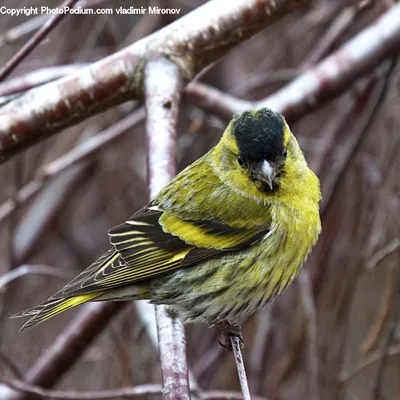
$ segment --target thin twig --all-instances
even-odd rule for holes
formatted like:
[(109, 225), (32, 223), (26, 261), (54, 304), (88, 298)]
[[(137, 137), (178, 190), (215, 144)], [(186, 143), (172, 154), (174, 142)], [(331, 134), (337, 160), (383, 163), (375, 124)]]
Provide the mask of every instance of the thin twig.
[(8, 370), (12, 372), (14, 376), (18, 379), (21, 379), (23, 375), (19, 368), (15, 363), (13, 360), (12, 360), (2, 352), (0, 352), (0, 363), (1, 363), (8, 368)]
[(382, 351), (377, 352), (373, 354), (358, 364), (352, 369), (348, 371), (344, 371), (340, 374), (339, 381), (345, 383), (356, 375), (361, 372), (365, 369), (376, 363), (381, 361), (383, 357), (390, 356), (398, 356), (400, 353), (400, 344), (395, 346), (391, 346), (386, 352)]
[(13, 250), (17, 264), (26, 262), (27, 258), (35, 248), (43, 233), (57, 213), (62, 207), (66, 199), (70, 199), (70, 195), (76, 192), (76, 188), (89, 176), (94, 172), (89, 161), (86, 161), (72, 168), (71, 168), (44, 186), (44, 189), (37, 196), (27, 212), (21, 218), (16, 229)]
[[(200, 380), (206, 372), (210, 373), (211, 368), (221, 356), (225, 353), (224, 348), (215, 341), (214, 345), (210, 345), (210, 346), (196, 361), (192, 368), (194, 375)], [(192, 383), (191, 386), (192, 389)]]
[(256, 319), (257, 324), (250, 354), (249, 377), (250, 383), (253, 391), (259, 391), (259, 386), (262, 381), (262, 370), (265, 360), (264, 356), (270, 334), (272, 327), (272, 317), (271, 308), (267, 307), (257, 312)]
[(344, 35), (351, 26), (353, 26), (356, 20), (363, 12), (371, 7), (368, 1), (356, 4), (352, 4), (346, 7), (339, 15), (330, 26), (327, 31), (319, 41), (317, 45), (302, 64), (302, 68), (308, 68), (313, 65), (327, 55), (334, 47)]
[[(56, 379), (59, 379), (80, 357), (87, 347), (106, 327), (111, 319), (117, 316), (126, 304), (125, 302), (107, 302), (103, 303), (90, 303), (83, 306), (81, 311), (76, 318), (72, 320), (70, 324), (66, 326), (56, 339), (37, 360), (34, 366), (30, 368), (24, 377), (26, 383), (39, 385), (46, 388), (52, 385)], [(69, 357), (64, 357), (66, 353)]]
[[(144, 108), (141, 108), (111, 126), (103, 131), (85, 140), (72, 149), (53, 161), (50, 162), (41, 167), (37, 173), (35, 179), (24, 186), (19, 190), (16, 197), (20, 205), (31, 199), (53, 179), (65, 171), (97, 154), (97, 152), (133, 128), (144, 120)], [(0, 205), (0, 222), (7, 219), (13, 211), (15, 206), (12, 200), (10, 199)]]
[(301, 272), (299, 276), (299, 281), (300, 295), (304, 312), (307, 320), (308, 352), (308, 359), (310, 378), (310, 399), (317, 400), (320, 398), (319, 391), (318, 376), (319, 378), (319, 365), (317, 343), (317, 314), (315, 302), (312, 290), (310, 274), (309, 269), (305, 267)]
[(251, 397), (247, 377), (241, 351), (241, 342), (238, 336), (231, 336), (231, 341), (232, 349), (234, 356), (240, 384), (244, 400), (251, 400)]
[(112, 390), (104, 390), (96, 392), (82, 392), (69, 390), (63, 391), (49, 390), (38, 387), (19, 380), (8, 380), (4, 378), (0, 378), (1, 383), (11, 388), (21, 392), (40, 396), (46, 399), (69, 400), (112, 400), (118, 398), (131, 399), (129, 398), (150, 395), (159, 395), (162, 391), (161, 385), (153, 384), (143, 385)]
[[(13, 177), (10, 190), (10, 200), (13, 206), (13, 210), (10, 216), (8, 225), (9, 231), (9, 268), (14, 269), (17, 265), (17, 261), (15, 255), (14, 248), (15, 232), (17, 227), (18, 221), (18, 211), (20, 207), (20, 204), (18, 200), (18, 193), (20, 189), (23, 184), (24, 174), (24, 155), (22, 154), (13, 160)], [(1, 317), (0, 320), (1, 323)]]
[[(51, 30), (53, 30), (58, 24), (68, 13), (56, 13), (47, 20), (43, 25), (22, 48), (12, 57), (0, 71), (0, 81), (4, 80), (21, 62), (25, 58), (38, 46)], [(78, 0), (66, 0), (59, 8), (71, 8)]]
[(306, 336), (306, 320), (304, 314), (301, 309), (301, 312), (295, 312), (292, 321), (290, 332), (288, 351), (282, 354), (275, 364), (273, 368), (271, 368), (267, 379), (274, 388), (279, 388), (284, 380), (288, 377), (293, 370), (296, 363), (303, 348), (304, 340)]
[(342, 182), (342, 178), (347, 170), (356, 153), (367, 136), (367, 134), (371, 125), (376, 118), (380, 109), (384, 103), (383, 101), (386, 95), (390, 80), (397, 64), (398, 57), (395, 57), (391, 62), (381, 82), (375, 90), (372, 96), (373, 96), (365, 110), (362, 118), (358, 122), (354, 132), (351, 137), (351, 142), (345, 149), (345, 155), (339, 169), (335, 175), (333, 181), (325, 192), (323, 205), (321, 210), (322, 218), (325, 216), (330, 206), (333, 199), (333, 195), (336, 191), (338, 186)]
[(400, 239), (396, 238), (383, 248), (379, 250), (374, 254), (370, 258), (367, 263), (367, 267), (368, 269), (372, 269), (376, 267), (385, 259), (400, 249)]
[(62, 65), (38, 69), (34, 71), (5, 81), (0, 84), (0, 97), (8, 96), (23, 92), (35, 87), (39, 86), (57, 79), (74, 72), (80, 68), (84, 67), (86, 64), (76, 64), (72, 65)]
[(244, 82), (239, 82), (232, 86), (230, 90), (233, 93), (242, 96), (247, 95), (256, 89), (275, 83), (287, 83), (296, 78), (300, 75), (301, 70), (289, 69), (277, 69), (266, 72), (265, 71), (259, 74), (250, 76), (245, 79)]
[(12, 44), (17, 42), (18, 40), (39, 28), (50, 18), (46, 15), (40, 15), (29, 19), (18, 25), (13, 27), (4, 33), (0, 35), (0, 46), (7, 44)]
[(397, 291), (397, 287), (396, 283), (397, 279), (397, 270), (391, 264), (385, 270), (385, 277), (384, 286), (379, 300), (379, 304), (371, 325), (365, 335), (365, 337), (359, 347), (361, 355), (365, 356), (375, 350), (381, 341), (393, 311), (396, 299)]
[(389, 350), (395, 338), (396, 333), (396, 329), (400, 321), (400, 286), (399, 269), (398, 265), (396, 271), (396, 300), (393, 313), (392, 315), (391, 322), (384, 345), (382, 350), (383, 356), (378, 363), (378, 370), (372, 392), (372, 400), (380, 400), (384, 399), (383, 393), (383, 378), (389, 357)]
[(330, 154), (332, 154), (337, 142), (338, 137), (347, 129), (349, 129), (350, 123), (355, 113), (359, 106), (357, 101), (347, 101), (344, 99), (334, 108), (333, 113), (336, 117), (326, 122), (324, 129), (324, 133), (322, 137), (318, 139), (318, 151), (314, 151), (309, 162), (311, 169), (319, 176), (323, 174), (323, 169), (326, 165), (326, 161)]
[[(246, 400), (242, 393), (238, 392), (227, 391), (219, 390), (212, 390), (214, 391), (200, 392), (198, 394), (201, 400)], [(268, 400), (267, 398), (255, 395), (252, 395), (252, 400)]]
[[(0, 35), (0, 46), (7, 44), (13, 44), (25, 36), (39, 28), (43, 26), (51, 17), (45, 14), (30, 19), (26, 21), (19, 25), (13, 27), (3, 34)], [(107, 0), (81, 0), (77, 2), (76, 6), (82, 8), (93, 7), (102, 3)]]
[(384, 59), (395, 55), (400, 47), (400, 4), (395, 6), (371, 25), (358, 34), (335, 52), (313, 68), (306, 71), (286, 86), (265, 99), (258, 101), (247, 101), (228, 95), (206, 85), (194, 82), (186, 87), (185, 94), (187, 99), (200, 107), (225, 119), (230, 119), (232, 114), (242, 112), (246, 110), (267, 107), (284, 114), (286, 118), (292, 121), (305, 115), (310, 111), (322, 106), (324, 102), (341, 94), (349, 87), (353, 86), (355, 80), (369, 72)]
[[(155, 395), (159, 396), (162, 392), (162, 386), (157, 384), (145, 384), (136, 386), (110, 390), (94, 391), (79, 391), (67, 390), (61, 391), (44, 389), (27, 383), (17, 379), (10, 380), (5, 378), (0, 378), (0, 383), (15, 390), (28, 394), (38, 395), (45, 399), (66, 400), (113, 400), (117, 398), (124, 399), (129, 399), (133, 397), (153, 396)], [(241, 393), (232, 391), (215, 390), (213, 391), (208, 391), (192, 392), (202, 400), (247, 400)], [(267, 398), (259, 396), (253, 396), (253, 400), (268, 400)]]
[(11, 270), (4, 274), (0, 278), (0, 293), (3, 292), (5, 287), (15, 280), (26, 275), (43, 275), (55, 277), (64, 280), (71, 278), (71, 274), (67, 271), (60, 268), (44, 265), (22, 265), (18, 267)]

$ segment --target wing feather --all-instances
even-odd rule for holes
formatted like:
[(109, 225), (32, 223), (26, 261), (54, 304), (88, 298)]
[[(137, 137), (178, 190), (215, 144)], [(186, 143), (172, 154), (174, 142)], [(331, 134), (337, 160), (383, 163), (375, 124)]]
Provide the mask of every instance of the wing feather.
[(109, 231), (109, 237), (112, 248), (51, 298), (55, 300), (62, 298), (75, 296), (140, 282), (183, 267), (189, 267), (199, 262), (219, 255), (223, 252), (240, 250), (254, 243), (268, 232), (268, 226), (260, 226), (253, 229), (236, 228), (219, 222), (204, 220), (193, 221), (185, 220), (165, 212), (152, 204), (139, 211), (123, 224), (117, 226)]

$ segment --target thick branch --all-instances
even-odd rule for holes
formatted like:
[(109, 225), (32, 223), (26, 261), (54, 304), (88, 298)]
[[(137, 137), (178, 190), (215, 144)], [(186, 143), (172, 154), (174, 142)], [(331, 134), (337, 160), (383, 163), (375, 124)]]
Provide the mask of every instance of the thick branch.
[(300, 75), (297, 79), (274, 94), (261, 101), (249, 101), (241, 100), (199, 83), (192, 83), (186, 89), (186, 95), (189, 101), (195, 104), (228, 120), (235, 113), (240, 113), (247, 109), (269, 107), (284, 114), (289, 120), (297, 119), (303, 116), (308, 112), (321, 106), (324, 102), (333, 98), (352, 86), (354, 81), (370, 71), (386, 58), (390, 58), (400, 51), (400, 5), (396, 5), (374, 23), (368, 27), (330, 56), (313, 68)]
[[(180, 75), (177, 66), (166, 59), (158, 59), (148, 63), (146, 67), (144, 84), (146, 97), (148, 149), (148, 178), (151, 198), (155, 196), (163, 186), (165, 186), (176, 173), (176, 134), (179, 106), (182, 88)], [(161, 364), (163, 379), (163, 399), (190, 399), (190, 394), (186, 356), (186, 343), (183, 324), (178, 317), (169, 315), (164, 306), (156, 306), (156, 314)]]
[(396, 54), (400, 49), (400, 5), (397, 5), (339, 49), (335, 53), (328, 57), (314, 68), (303, 74), (283, 89), (271, 96), (265, 101), (259, 103), (257, 107), (268, 107), (277, 108), (289, 118), (298, 118), (322, 103), (340, 94), (354, 83), (356, 79), (369, 72), (383, 60)]
[(232, 47), (310, 0), (232, 0), (227, 8), (225, 0), (215, 0), (208, 3), (163, 29), (102, 60), (64, 78), (35, 89), (8, 104), (0, 110), (0, 163), (12, 156), (39, 141), (69, 126), (128, 99), (142, 99), (142, 69), (144, 60), (157, 54), (166, 56), (177, 64), (187, 79), (191, 79), (205, 67), (222, 56)]

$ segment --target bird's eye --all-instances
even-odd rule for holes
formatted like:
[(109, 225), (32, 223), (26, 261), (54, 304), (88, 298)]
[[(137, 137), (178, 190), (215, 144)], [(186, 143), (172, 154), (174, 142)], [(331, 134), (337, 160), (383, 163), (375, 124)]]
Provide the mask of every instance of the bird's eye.
[(239, 165), (242, 167), (244, 166), (244, 162), (242, 158), (239, 156), (237, 160)]
[(287, 151), (285, 148), (282, 153), (282, 157), (285, 158), (287, 157)]

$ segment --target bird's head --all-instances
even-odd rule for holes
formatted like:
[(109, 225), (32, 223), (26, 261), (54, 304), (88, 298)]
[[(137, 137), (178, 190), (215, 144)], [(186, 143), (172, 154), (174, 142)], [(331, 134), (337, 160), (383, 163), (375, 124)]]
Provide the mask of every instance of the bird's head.
[(303, 155), (283, 116), (265, 108), (260, 110), (246, 111), (234, 117), (228, 126), (220, 142), (215, 149), (215, 159), (222, 180), (237, 190), (258, 197), (267, 196), (285, 189), (288, 181), (293, 185), (300, 178), (302, 173), (306, 173), (308, 168)]

